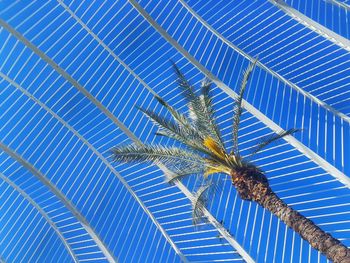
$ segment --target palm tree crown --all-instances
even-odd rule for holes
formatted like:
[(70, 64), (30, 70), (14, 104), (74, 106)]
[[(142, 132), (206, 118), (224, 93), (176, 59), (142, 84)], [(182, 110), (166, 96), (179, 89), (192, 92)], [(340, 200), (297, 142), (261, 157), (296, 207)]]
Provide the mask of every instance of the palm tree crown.
[[(161, 98), (156, 96), (157, 101), (168, 110), (172, 118), (167, 118), (159, 115), (154, 111), (138, 108), (153, 121), (158, 127), (157, 135), (167, 137), (180, 142), (183, 147), (169, 147), (162, 145), (130, 145), (114, 148), (113, 153), (115, 160), (126, 162), (142, 161), (158, 163), (160, 162), (164, 164), (173, 172), (168, 181), (170, 183), (180, 180), (190, 175), (196, 175), (200, 174), (206, 179), (211, 175), (215, 173), (222, 173), (231, 176), (232, 172), (253, 171), (260, 176), (259, 180), (267, 182), (266, 178), (255, 165), (240, 155), (238, 144), (238, 133), (240, 120), (243, 110), (242, 104), (244, 92), (255, 65), (256, 61), (249, 65), (243, 76), (239, 94), (237, 97), (234, 112), (232, 133), (233, 141), (233, 146), (230, 152), (226, 149), (217, 124), (212, 99), (210, 95), (211, 82), (207, 79), (202, 82), (199, 96), (195, 91), (194, 88), (187, 80), (184, 75), (173, 62), (173, 66), (178, 77), (177, 82), (187, 102), (188, 110), (188, 116), (179, 112)], [(210, 181), (203, 180), (203, 184), (198, 189), (194, 196), (198, 197), (193, 201), (193, 218), (195, 223), (200, 219), (199, 214), (200, 208), (205, 204), (204, 200), (209, 191), (210, 187), (215, 185)], [(268, 138), (255, 147), (251, 155), (258, 153), (258, 152), (270, 143), (287, 135), (294, 133), (297, 129), (290, 129)]]
[(160, 115), (153, 111), (139, 108), (142, 112), (150, 118), (158, 128), (157, 135), (168, 137), (180, 143), (172, 147), (161, 145), (130, 145), (113, 148), (113, 155), (116, 161), (131, 162), (152, 162), (158, 164), (164, 164), (171, 171), (171, 175), (167, 175), (168, 182), (173, 183), (191, 175), (200, 175), (202, 183), (195, 193), (192, 202), (194, 223), (204, 219), (203, 212), (216, 184), (207, 178), (214, 174), (225, 174), (229, 176), (239, 195), (242, 199), (256, 202), (277, 216), (297, 232), (314, 247), (336, 262), (350, 262), (350, 250), (317, 226), (310, 220), (306, 218), (283, 202), (272, 190), (269, 186), (268, 180), (264, 174), (249, 158), (271, 143), (285, 136), (295, 133), (298, 129), (293, 128), (273, 135), (265, 139), (253, 148), (248, 158), (244, 158), (240, 155), (238, 140), (238, 133), (240, 121), (243, 110), (243, 95), (257, 60), (248, 66), (243, 76), (239, 93), (235, 99), (232, 133), (233, 146), (230, 151), (226, 148), (216, 121), (213, 103), (210, 93), (211, 84), (210, 80), (204, 80), (201, 85), (199, 95), (177, 66), (173, 63), (174, 68), (177, 75), (177, 82), (187, 103), (188, 113), (184, 114), (178, 111), (161, 98), (156, 96), (157, 101), (170, 112), (171, 118)]

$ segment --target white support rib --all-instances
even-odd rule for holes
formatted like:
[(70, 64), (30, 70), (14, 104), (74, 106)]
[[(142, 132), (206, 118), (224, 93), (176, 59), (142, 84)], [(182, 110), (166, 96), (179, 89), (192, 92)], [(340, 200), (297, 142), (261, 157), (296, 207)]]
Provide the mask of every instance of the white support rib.
[[(151, 25), (180, 53), (202, 72), (227, 94), (234, 99), (238, 96), (232, 89), (225, 84), (209, 71), (198, 61), (178, 43), (159, 25), (153, 19), (137, 2), (133, 0), (129, 0), (130, 2)], [(293, 137), (294, 136), (288, 136), (284, 137), (285, 140), (321, 167), (331, 175), (343, 183), (346, 187), (350, 188), (350, 178), (340, 171), (302, 143)], [(283, 129), (263, 114), (251, 104), (244, 100), (243, 103), (243, 107), (257, 118), (268, 127), (275, 132), (279, 132)]]
[[(47, 63), (61, 75), (76, 88), (86, 97), (94, 104), (101, 109), (106, 108), (93, 96), (81, 85), (74, 79), (55, 62), (50, 58), (43, 52), (29, 41), (21, 34), (13, 28), (6, 22), (0, 18), (0, 25), (4, 27), (8, 31), (23, 43)], [(110, 111), (107, 110), (102, 112), (115, 123), (119, 126), (124, 133), (127, 129)], [(137, 139), (134, 135), (135, 139)]]
[(62, 0), (57, 0), (58, 3), (78, 22), (92, 37), (107, 51), (108, 51), (111, 56), (117, 61), (128, 71), (129, 71), (132, 76), (136, 79), (147, 89), (154, 95), (156, 95), (156, 94), (144, 81), (144, 80), (139, 77), (125, 62), (121, 59), (103, 42), (86, 24), (76, 15), (74, 13)]
[(102, 161), (110, 170), (122, 183), (129, 192), (142, 208), (156, 226), (161, 232), (169, 243), (184, 262), (188, 261), (172, 240), (167, 233), (154, 216), (145, 205), (125, 180), (115, 169), (111, 164), (97, 149), (69, 124), (59, 116), (43, 103), (37, 99), (31, 94), (27, 90), (23, 89), (20, 85), (1, 72), (0, 73), (0, 77), (4, 78), (8, 82), (15, 87), (49, 113), (60, 122), (67, 128), (86, 145), (87, 145), (90, 150), (99, 157)]
[(13, 188), (28, 201), (31, 205), (35, 207), (38, 211), (48, 223), (52, 229), (56, 232), (57, 235), (61, 240), (64, 246), (68, 252), (71, 256), (74, 262), (79, 262), (78, 259), (75, 254), (71, 247), (64, 237), (61, 232), (56, 225), (47, 214), (30, 196), (15, 183), (7, 177), (4, 174), (0, 173), (0, 178), (8, 184)]
[(57, 196), (65, 206), (76, 218), (81, 224), (97, 245), (101, 250), (101, 252), (105, 255), (109, 262), (118, 262), (114, 257), (102, 240), (95, 231), (90, 225), (89, 223), (85, 218), (78, 210), (65, 196), (52, 182), (46, 178), (46, 176), (39, 171), (34, 167), (26, 160), (21, 156), (1, 142), (0, 143), (0, 149), (2, 150), (14, 159), (29, 171), (35, 176), (46, 186), (50, 189), (53, 194)]
[(339, 7), (343, 8), (348, 11), (350, 11), (350, 5), (347, 4), (339, 1), (337, 0), (323, 0), (332, 4), (338, 5)]
[[(264, 64), (259, 61), (255, 64), (282, 82), (286, 84), (294, 89), (298, 92), (317, 104), (350, 123), (350, 117), (341, 112), (340, 112), (311, 94), (307, 92), (298, 86), (279, 74), (268, 67)], [(222, 41), (238, 53), (251, 62), (253, 62), (255, 59), (236, 46), (223, 36), (216, 30), (211, 26), (201, 17), (183, 0), (178, 0), (187, 10), (211, 32)], [(347, 45), (350, 52), (350, 41), (347, 40)], [(269, 0), (270, 2), (274, 2), (273, 0)], [(162, 30), (166, 33), (168, 32)], [(346, 47), (345, 43), (344, 44)]]
[[(276, 6), (281, 10), (294, 19), (308, 28), (344, 49), (350, 52), (350, 40), (343, 37), (332, 31), (306, 16), (295, 9), (288, 5), (282, 0), (267, 0)], [(350, 7), (337, 1), (329, 0), (331, 2), (339, 5), (345, 8), (350, 8)]]

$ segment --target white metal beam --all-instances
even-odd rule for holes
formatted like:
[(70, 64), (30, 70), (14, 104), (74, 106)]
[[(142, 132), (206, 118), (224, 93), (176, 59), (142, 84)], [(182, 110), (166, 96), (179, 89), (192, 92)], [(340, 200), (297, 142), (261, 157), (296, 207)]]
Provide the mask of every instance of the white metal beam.
[(57, 196), (65, 206), (76, 218), (95, 242), (100, 249), (103, 254), (105, 255), (109, 262), (118, 262), (108, 248), (103, 241), (85, 218), (78, 210), (66, 197), (47, 177), (38, 170), (30, 163), (17, 153), (1, 142), (0, 143), (0, 149), (2, 150), (14, 159), (24, 167), (35, 176), (46, 186), (50, 189), (53, 194)]
[[(264, 64), (259, 61), (257, 61), (256, 65), (272, 75), (282, 82), (294, 89), (298, 92), (311, 100), (322, 107), (350, 123), (350, 117), (339, 111), (335, 109), (326, 103), (322, 101), (308, 92), (304, 90), (281, 75), (268, 67)], [(201, 17), (183, 0), (178, 0), (197, 20), (201, 22), (203, 26), (204, 26), (217, 37), (231, 48), (235, 50), (238, 53), (251, 62), (255, 61), (255, 59), (245, 52), (236, 46), (222, 35), (210, 25)], [(350, 51), (350, 41), (345, 42), (347, 41), (343, 40), (345, 41), (343, 46), (348, 46)], [(277, 5), (275, 1), (269, 0), (269, 1), (274, 3)]]
[(26, 90), (24, 89), (17, 83), (1, 72), (0, 71), (0, 76), (11, 84), (32, 100), (49, 113), (63, 125), (67, 128), (86, 145), (90, 150), (95, 153), (109, 169), (122, 183), (129, 192), (142, 208), (156, 226), (159, 229), (166, 239), (174, 249), (177, 252), (184, 262), (187, 262), (181, 251), (180, 251), (164, 229), (159, 223), (158, 221), (132, 189), (122, 176), (118, 173), (112, 165), (98, 150), (77, 131), (75, 129), (59, 116), (43, 103), (37, 99), (31, 94)]
[[(282, 0), (267, 0), (276, 6), (281, 10), (294, 19), (308, 28), (315, 32), (344, 49), (350, 52), (350, 40), (347, 39), (339, 35), (333, 31), (325, 27), (313, 20), (303, 14), (292, 7), (288, 5)], [(343, 4), (337, 1), (330, 0), (330, 2), (341, 5), (344, 9), (345, 7), (350, 8), (345, 4)]]
[(345, 3), (346, 2), (342, 2), (337, 0), (323, 0), (332, 4), (338, 5), (339, 7), (343, 8), (348, 11), (350, 11), (350, 5)]
[(2, 173), (0, 173), (0, 178), (8, 184), (18, 192), (25, 199), (33, 206), (35, 207), (42, 216), (48, 223), (52, 229), (56, 232), (57, 235), (61, 240), (64, 246), (68, 252), (71, 256), (74, 262), (79, 262), (74, 252), (69, 244), (64, 237), (61, 232), (56, 225), (51, 219), (47, 213), (22, 189), (15, 183), (10, 179), (7, 177)]

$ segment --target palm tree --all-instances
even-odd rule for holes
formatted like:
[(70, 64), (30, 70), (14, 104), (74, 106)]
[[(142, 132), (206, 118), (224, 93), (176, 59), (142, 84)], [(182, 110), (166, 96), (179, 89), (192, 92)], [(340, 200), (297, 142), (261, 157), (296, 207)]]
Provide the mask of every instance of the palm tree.
[[(201, 86), (201, 91), (198, 96), (193, 87), (173, 62), (174, 68), (178, 78), (178, 83), (187, 102), (188, 110), (188, 116), (176, 110), (161, 98), (156, 96), (157, 101), (170, 112), (171, 118), (161, 116), (155, 112), (150, 110), (138, 108), (158, 126), (157, 135), (167, 137), (177, 141), (177, 146), (155, 145), (129, 145), (117, 147), (112, 150), (115, 160), (126, 162), (152, 162), (166, 165), (171, 172), (168, 176), (168, 182), (173, 183), (191, 175), (199, 175), (203, 178), (202, 184), (197, 190), (192, 201), (194, 224), (204, 217), (203, 210), (206, 206), (215, 186), (214, 180), (209, 180), (210, 175), (217, 174), (229, 176), (240, 197), (244, 200), (254, 201), (274, 214), (295, 231), (313, 247), (335, 262), (344, 263), (350, 263), (350, 249), (329, 234), (325, 232), (311, 221), (290, 207), (273, 192), (263, 171), (246, 158), (241, 157), (238, 145), (238, 133), (241, 115), (243, 110), (242, 105), (243, 95), (256, 62), (250, 64), (243, 77), (240, 90), (235, 102), (235, 113), (233, 119), (233, 146), (231, 152), (226, 149), (216, 122), (212, 99), (210, 95), (210, 80), (205, 80)], [(269, 144), (285, 136), (295, 133), (298, 129), (289, 129), (266, 139), (255, 147), (252, 151), (251, 156), (256, 154)]]

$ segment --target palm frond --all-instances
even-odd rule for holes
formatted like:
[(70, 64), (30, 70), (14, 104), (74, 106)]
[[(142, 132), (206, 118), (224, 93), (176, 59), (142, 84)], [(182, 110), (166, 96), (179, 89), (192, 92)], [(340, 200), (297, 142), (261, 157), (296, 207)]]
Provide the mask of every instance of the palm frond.
[(192, 127), (190, 123), (184, 114), (179, 113), (178, 111), (171, 106), (159, 96), (155, 96), (158, 102), (168, 110), (176, 122), (180, 125), (187, 128), (188, 129), (192, 129)]
[(229, 154), (231, 155), (226, 156), (226, 162), (230, 168), (235, 169), (241, 168), (244, 167), (245, 164), (243, 158), (242, 160), (241, 156), (237, 156), (233, 154)]
[(146, 115), (148, 118), (152, 120), (155, 125), (162, 129), (164, 129), (170, 131), (174, 133), (177, 133), (178, 129), (178, 126), (171, 120), (163, 117), (153, 111), (144, 109), (140, 107), (136, 106), (136, 108)]
[(203, 165), (192, 165), (185, 168), (179, 169), (176, 170), (178, 171), (173, 171), (173, 175), (167, 177), (167, 181), (169, 184), (173, 184), (177, 181), (180, 181), (184, 179), (189, 176), (194, 175), (203, 175), (203, 174), (205, 170), (205, 166)]
[(194, 153), (180, 148), (174, 147), (169, 147), (158, 145), (136, 145), (132, 144), (130, 145), (122, 146), (112, 149), (113, 156), (115, 161), (130, 162), (153, 162), (157, 163), (160, 162), (171, 165), (178, 163), (188, 164), (190, 165), (197, 164), (205, 164), (205, 160), (200, 156)]
[(231, 154), (235, 154), (239, 157), (238, 140), (238, 133), (240, 120), (243, 110), (242, 104), (243, 98), (244, 93), (247, 86), (248, 81), (255, 66), (257, 62), (256, 58), (248, 67), (245, 71), (243, 77), (241, 85), (239, 94), (236, 100), (234, 112), (233, 127), (233, 148)]
[(202, 81), (201, 88), (201, 94), (205, 97), (211, 98), (210, 97), (209, 93), (211, 88), (212, 82), (210, 79), (206, 78)]
[(203, 105), (203, 109), (205, 113), (205, 118), (207, 119), (207, 123), (210, 124), (205, 128), (209, 128), (210, 133), (222, 148), (224, 148), (224, 144), (221, 137), (221, 133), (219, 128), (217, 124), (216, 125), (215, 111), (213, 105), (212, 97), (210, 96), (211, 82), (209, 79), (206, 79), (202, 82), (200, 100)]
[(147, 116), (148, 116), (159, 129), (156, 133), (158, 135), (165, 136), (172, 139), (176, 140), (194, 149), (202, 152), (207, 153), (206, 149), (202, 145), (202, 140), (203, 140), (200, 136), (193, 128), (189, 127), (180, 126), (169, 119), (167, 119), (150, 110), (143, 109), (138, 107), (139, 110), (143, 112)]
[(185, 98), (190, 102), (194, 99), (193, 98), (197, 97), (196, 95), (193, 87), (182, 72), (178, 67), (175, 62), (171, 61), (172, 65), (177, 77), (177, 82), (180, 87)]
[(300, 129), (292, 128), (291, 129), (284, 131), (278, 133), (267, 137), (262, 140), (255, 148), (251, 154), (252, 155), (253, 155), (259, 152), (264, 148), (273, 142), (278, 140), (288, 135), (291, 135), (296, 132), (300, 131)]
[(174, 70), (177, 75), (178, 79), (178, 83), (182, 90), (184, 95), (188, 102), (189, 114), (193, 124), (200, 134), (213, 137), (223, 148), (224, 146), (220, 134), (219, 130), (216, 124), (213, 107), (212, 106), (212, 101), (209, 95), (210, 83), (209, 81), (204, 82), (202, 85), (201, 95), (199, 97), (195, 92), (195, 90), (175, 63), (173, 63)]
[(204, 178), (208, 178), (209, 175), (220, 173), (229, 173), (226, 171), (228, 171), (227, 167), (220, 165), (218, 166), (208, 167), (207, 166), (205, 171), (204, 174)]
[(203, 218), (205, 209), (208, 203), (209, 191), (212, 186), (212, 184), (208, 184), (200, 187), (195, 194), (193, 199), (191, 200), (192, 202), (192, 214), (193, 224), (195, 225), (204, 220)]

